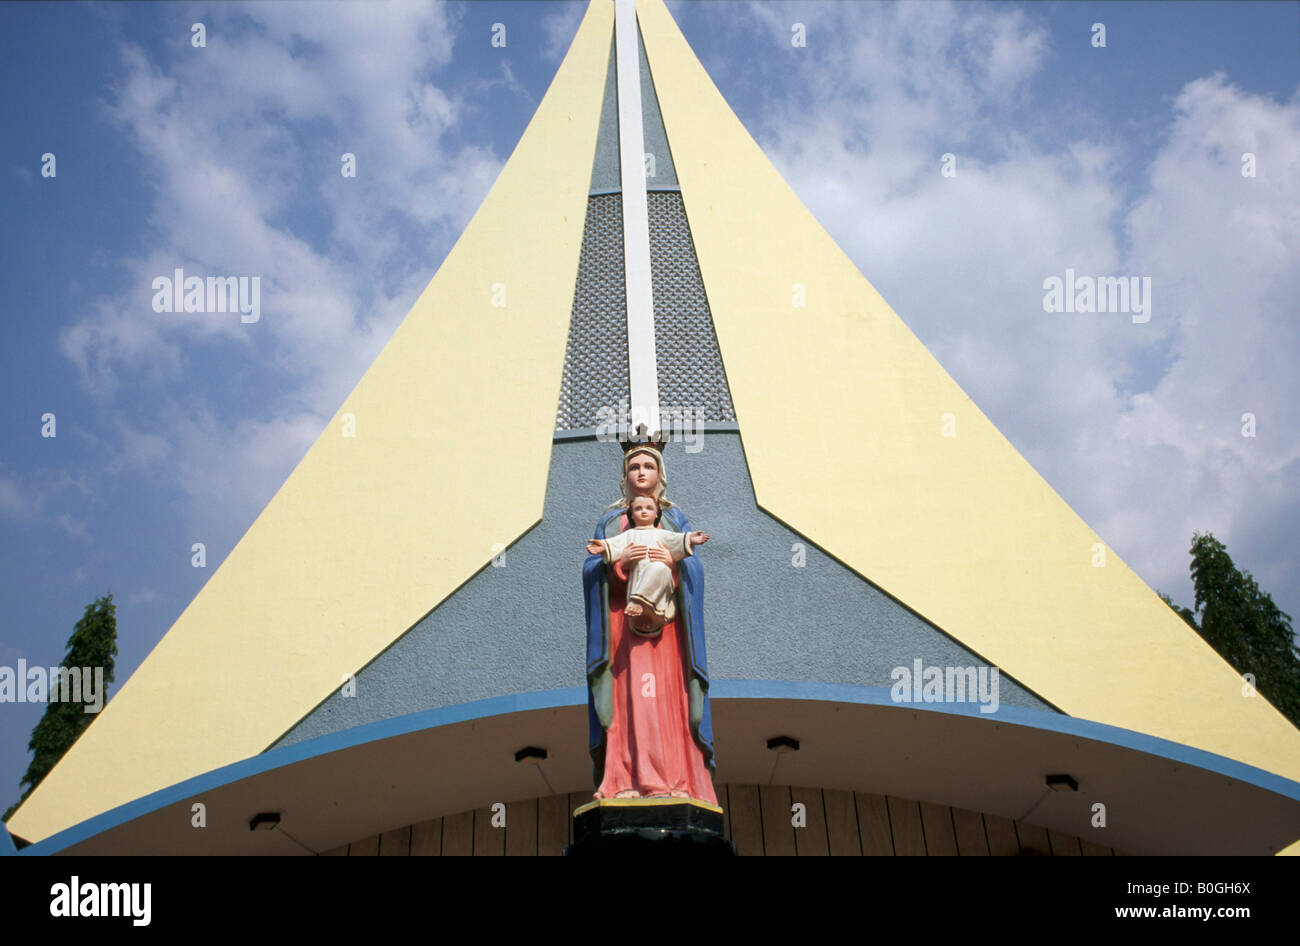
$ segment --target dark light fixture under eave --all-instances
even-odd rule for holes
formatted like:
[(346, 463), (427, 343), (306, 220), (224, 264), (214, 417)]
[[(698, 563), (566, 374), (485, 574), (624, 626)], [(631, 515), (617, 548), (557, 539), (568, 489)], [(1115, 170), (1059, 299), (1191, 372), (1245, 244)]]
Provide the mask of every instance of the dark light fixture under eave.
[(249, 823), (250, 831), (263, 830), (273, 830), (278, 827), (280, 820), (280, 815), (277, 811), (267, 813), (259, 813), (254, 816)]
[(516, 763), (523, 762), (531, 764), (536, 764), (548, 758), (548, 753), (546, 749), (533, 746), (529, 746), (518, 750), (515, 754), (515, 759)]
[(1073, 792), (1078, 790), (1078, 783), (1074, 778), (1067, 774), (1055, 774), (1046, 776), (1046, 783), (1048, 787), (1054, 791), (1069, 791)]
[(798, 740), (788, 736), (779, 736), (768, 739), (766, 745), (769, 750), (780, 752), (786, 752), (799, 751), (800, 744)]

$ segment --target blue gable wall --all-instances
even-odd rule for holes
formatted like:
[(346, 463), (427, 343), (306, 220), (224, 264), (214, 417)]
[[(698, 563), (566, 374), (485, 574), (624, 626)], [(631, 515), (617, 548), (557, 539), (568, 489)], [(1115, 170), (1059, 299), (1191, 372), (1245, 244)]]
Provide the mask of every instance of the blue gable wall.
[[(699, 452), (686, 454), (683, 443), (670, 443), (665, 451), (669, 496), (712, 540), (700, 550), (706, 578), (705, 615), (711, 679), (798, 681), (890, 687), (894, 667), (911, 667), (918, 657), (925, 666), (962, 667), (983, 664), (974, 654), (757, 508), (737, 431), (712, 430), (703, 435)], [(590, 438), (557, 440), (553, 447), (543, 520), (506, 551), (503, 566), (484, 568), (357, 675), (355, 698), (334, 694), (277, 741), (279, 747), (355, 726), (439, 707), (517, 693), (584, 686), (584, 626), (581, 577), (584, 549), (600, 512), (617, 497), (622, 448)], [(1005, 704), (1054, 712), (1054, 708), (1003, 675), (998, 698)], [(482, 544), (486, 554), (497, 536), (430, 536), (429, 542), (465, 541)], [(804, 546), (805, 566), (793, 567), (796, 542)]]

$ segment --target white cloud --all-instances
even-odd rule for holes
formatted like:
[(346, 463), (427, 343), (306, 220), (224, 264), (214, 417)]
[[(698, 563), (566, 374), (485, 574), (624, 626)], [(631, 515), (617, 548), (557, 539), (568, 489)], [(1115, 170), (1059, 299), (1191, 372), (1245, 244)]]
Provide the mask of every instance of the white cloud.
[[(99, 302), (60, 333), (60, 350), (78, 368), (82, 386), (106, 407), (128, 392), (136, 405), (129, 423), (117, 414), (98, 441), (109, 473), (145, 468), (174, 469), (192, 500), (192, 527), (203, 532), (250, 519), (267, 501), (386, 342), (499, 172), (502, 161), (484, 147), (443, 139), (466, 121), (466, 97), (475, 90), (433, 78), (450, 62), (458, 9), (434, 3), (276, 3), (210, 7), (207, 49), (186, 49), (174, 58), (129, 43), (121, 49), (122, 73), (109, 101), (108, 116), (136, 152), (155, 193), (147, 213), (152, 231), (145, 253), (119, 261), (131, 289)], [(151, 281), (179, 267), (188, 275), (260, 276), (262, 319), (246, 325), (233, 313), (155, 313)], [(243, 370), (253, 389), (235, 395), (212, 380)], [(357, 178), (342, 178), (339, 157), (346, 151), (356, 155)], [(271, 377), (279, 382), (272, 403), (262, 396)]]
[(17, 482), (13, 478), (5, 477), (0, 479), (0, 510), (13, 515), (22, 515), (28, 512), (28, 506), (19, 493)]
[[(1300, 209), (1296, 182), (1300, 175), (1300, 99), (1283, 104), (1236, 89), (1220, 74), (1188, 82), (1177, 99), (1169, 141), (1151, 164), (1148, 190), (1128, 218), (1135, 268), (1152, 274), (1166, 301), (1160, 314), (1173, 325), (1173, 364), (1152, 391), (1136, 398), (1116, 423), (1131, 467), (1162, 453), (1168, 458), (1160, 477), (1146, 472), (1144, 490), (1128, 505), (1128, 532), (1163, 525), (1190, 538), (1191, 528), (1212, 528), (1237, 558), (1278, 580), (1294, 581), (1294, 551), (1267, 538), (1276, 525), (1269, 520), (1285, 514), (1292, 533), (1300, 523), (1295, 497), (1300, 481), (1300, 385), (1293, 367), (1300, 343), (1295, 300), (1300, 297)], [(1241, 152), (1256, 153), (1259, 177), (1241, 177)], [(1257, 436), (1242, 436), (1245, 413), (1256, 415)]]
[(56, 518), (57, 523), (73, 538), (84, 540), (89, 539), (89, 524), (87, 520), (74, 517), (66, 513), (60, 513)]
[(193, 540), (207, 543), (209, 557), (232, 547), (254, 517), (266, 504), (319, 435), (328, 419), (310, 412), (285, 413), (269, 419), (248, 418), (226, 423), (207, 411), (174, 418), (170, 423), (177, 450), (177, 483), (190, 498), (190, 527), (197, 531)]
[(587, 8), (587, 4), (581, 0), (571, 0), (557, 6), (555, 11), (544, 18), (542, 22), (542, 27), (546, 43), (542, 55), (543, 61), (558, 64), (572, 43)]
[(164, 462), (172, 456), (173, 446), (164, 436), (144, 430), (132, 428), (126, 421), (118, 417), (115, 425), (120, 439), (125, 460), (134, 468), (145, 469)]
[(93, 497), (92, 481), (84, 471), (73, 474), (65, 470), (36, 469), (27, 473), (0, 474), (0, 513), (25, 526), (48, 530), (57, 525), (73, 538), (88, 539), (90, 523), (85, 516), (74, 516), (69, 510), (84, 510)]
[(146, 587), (129, 595), (127, 601), (128, 605), (134, 605), (153, 602), (153, 601), (160, 600), (162, 596), (158, 590), (150, 587)]

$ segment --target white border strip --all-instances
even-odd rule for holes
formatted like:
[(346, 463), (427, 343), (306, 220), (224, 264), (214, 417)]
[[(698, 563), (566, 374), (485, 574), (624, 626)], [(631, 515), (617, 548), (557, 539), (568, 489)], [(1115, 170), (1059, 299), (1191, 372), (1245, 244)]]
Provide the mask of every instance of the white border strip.
[(615, 0), (616, 55), (619, 131), (631, 416), (634, 427), (645, 423), (651, 436), (659, 434), (659, 404), (650, 259), (637, 23), (634, 0)]

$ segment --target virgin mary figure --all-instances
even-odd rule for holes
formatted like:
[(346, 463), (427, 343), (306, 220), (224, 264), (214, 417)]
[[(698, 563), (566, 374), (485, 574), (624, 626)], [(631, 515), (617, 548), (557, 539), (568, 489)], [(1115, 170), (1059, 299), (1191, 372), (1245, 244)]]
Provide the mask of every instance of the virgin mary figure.
[[(594, 764), (595, 798), (668, 797), (697, 799), (717, 805), (711, 774), (714, 764), (703, 617), (703, 569), (697, 556), (688, 556), (676, 564), (663, 545), (630, 545), (619, 559), (606, 566), (600, 554), (588, 554), (583, 570), (587, 626), (587, 673), (589, 696), (590, 748)], [(660, 528), (683, 533), (693, 531), (682, 511), (666, 498), (667, 477), (661, 452), (657, 444), (638, 444), (628, 449), (623, 458), (622, 497), (602, 515), (595, 529), (595, 540), (609, 539), (629, 528), (628, 502), (636, 496), (654, 497), (662, 511)], [(657, 636), (645, 637), (632, 631), (625, 616), (628, 566), (639, 558), (648, 558), (673, 568), (677, 612)]]

